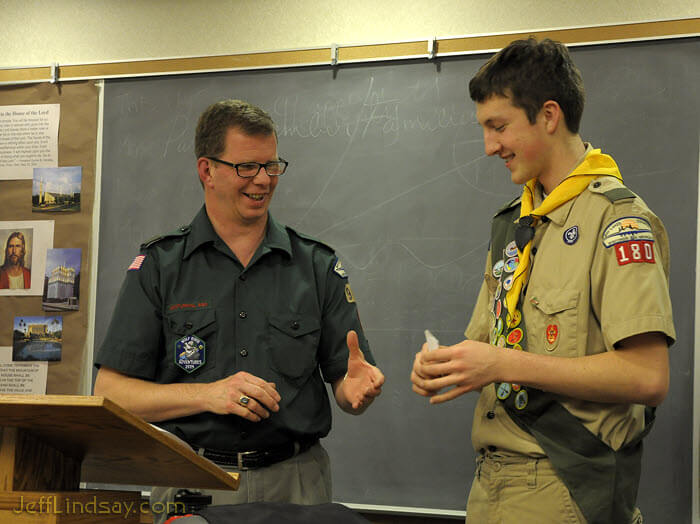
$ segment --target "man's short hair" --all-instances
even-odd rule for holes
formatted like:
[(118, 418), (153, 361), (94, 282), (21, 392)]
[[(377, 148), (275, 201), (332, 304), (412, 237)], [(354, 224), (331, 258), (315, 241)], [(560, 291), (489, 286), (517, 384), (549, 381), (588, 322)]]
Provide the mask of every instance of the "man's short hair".
[(10, 243), (13, 238), (17, 238), (21, 240), (22, 246), (22, 251), (21, 255), (19, 259), (19, 265), (24, 268), (24, 258), (26, 254), (26, 242), (23, 233), (17, 231), (10, 234), (7, 240), (5, 249), (3, 265), (0, 267), (5, 268), (9, 266), (9, 251)]
[(195, 141), (195, 153), (197, 158), (209, 156), (217, 156), (224, 152), (226, 135), (229, 128), (239, 128), (246, 134), (251, 136), (276, 134), (275, 125), (268, 113), (256, 106), (240, 100), (230, 99), (217, 102), (209, 106), (201, 115), (196, 128)]
[(495, 95), (509, 97), (514, 105), (524, 110), (531, 124), (535, 123), (537, 115), (547, 100), (555, 100), (562, 109), (568, 130), (573, 133), (578, 133), (584, 106), (585, 94), (581, 73), (573, 62), (567, 48), (561, 43), (546, 39), (539, 42), (532, 37), (526, 40), (515, 40), (488, 60), (471, 80), (469, 84), (470, 96), (475, 102), (480, 103)]

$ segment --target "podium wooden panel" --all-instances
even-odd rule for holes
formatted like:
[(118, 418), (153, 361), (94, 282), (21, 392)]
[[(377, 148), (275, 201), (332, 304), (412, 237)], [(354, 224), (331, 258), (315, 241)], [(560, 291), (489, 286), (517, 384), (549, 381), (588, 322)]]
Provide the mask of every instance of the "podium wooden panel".
[(0, 425), (2, 432), (0, 447), (0, 523), (140, 522), (140, 511), (118, 513), (117, 508), (139, 508), (140, 493), (107, 491), (79, 491), (79, 482), (172, 486), (217, 489), (238, 489), (238, 476), (226, 472), (208, 460), (199, 456), (183, 442), (159, 430), (105, 398), (93, 396), (33, 395), (0, 395)]

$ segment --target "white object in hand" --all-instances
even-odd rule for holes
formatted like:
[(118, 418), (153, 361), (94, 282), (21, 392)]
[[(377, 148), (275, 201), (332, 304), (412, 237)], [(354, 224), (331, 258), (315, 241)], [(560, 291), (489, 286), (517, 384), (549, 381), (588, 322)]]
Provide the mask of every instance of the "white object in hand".
[(426, 329), (424, 332), (428, 349), (430, 351), (437, 349), (438, 349), (439, 345), (439, 341), (438, 340), (430, 331)]

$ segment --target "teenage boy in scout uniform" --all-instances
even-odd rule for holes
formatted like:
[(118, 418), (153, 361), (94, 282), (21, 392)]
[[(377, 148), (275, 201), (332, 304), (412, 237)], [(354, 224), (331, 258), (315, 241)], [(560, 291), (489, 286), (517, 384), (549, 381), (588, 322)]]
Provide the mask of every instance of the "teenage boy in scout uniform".
[[(238, 492), (214, 492), (214, 504), (262, 501), (282, 501), (308, 505), (332, 501), (328, 455), (317, 441), (331, 430), (331, 412), (324, 381), (331, 383), (337, 405), (353, 415), (363, 412), (380, 392), (384, 379), (369, 350), (346, 274), (333, 249), (276, 222), (268, 212), (271, 197), (288, 164), (277, 153), (277, 138), (273, 121), (264, 110), (238, 100), (227, 100), (211, 105), (199, 119), (195, 140), (198, 175), (204, 191), (204, 205), (190, 225), (145, 243), (127, 272), (106, 338), (95, 360), (99, 368), (94, 394), (107, 396), (127, 409), (179, 436), (205, 457), (242, 474)], [(152, 501), (171, 501), (175, 490), (153, 489)]]
[(510, 522), (535, 523), (587, 522), (619, 524), (642, 521), (635, 503), (640, 472), (641, 441), (653, 421), (653, 406), (659, 405), (667, 394), (669, 377), (668, 346), (675, 338), (668, 287), (669, 249), (665, 227), (638, 196), (625, 187), (614, 159), (581, 140), (578, 131), (584, 103), (583, 81), (566, 48), (557, 42), (530, 39), (513, 42), (489, 60), (470, 82), (470, 95), (476, 103), (476, 117), (483, 129), (486, 154), (502, 157), (514, 183), (523, 185), (522, 196), (505, 206), (494, 216), (484, 282), (463, 342), (429, 352), (425, 346), (416, 356), (412, 374), (413, 390), (439, 404), (471, 391), (481, 391), (473, 419), (472, 442), (477, 453), (477, 467), (467, 506), (468, 523)]

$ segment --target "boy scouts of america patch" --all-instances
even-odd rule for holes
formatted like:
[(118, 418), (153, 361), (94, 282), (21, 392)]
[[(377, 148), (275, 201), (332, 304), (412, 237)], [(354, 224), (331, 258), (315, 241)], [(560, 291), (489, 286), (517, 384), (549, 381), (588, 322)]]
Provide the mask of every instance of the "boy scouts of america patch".
[(333, 270), (333, 271), (342, 278), (347, 278), (347, 274), (341, 262), (337, 257), (336, 260)]
[(127, 270), (127, 271), (138, 270), (139, 270), (142, 264), (146, 257), (146, 255), (139, 255), (135, 257), (135, 258), (129, 266)]
[(205, 360), (206, 343), (199, 338), (193, 335), (188, 335), (178, 340), (175, 344), (175, 364), (186, 372), (191, 373), (204, 365)]
[(564, 242), (568, 245), (573, 245), (578, 239), (579, 235), (578, 226), (576, 225), (571, 227), (564, 232), (563, 237)]

